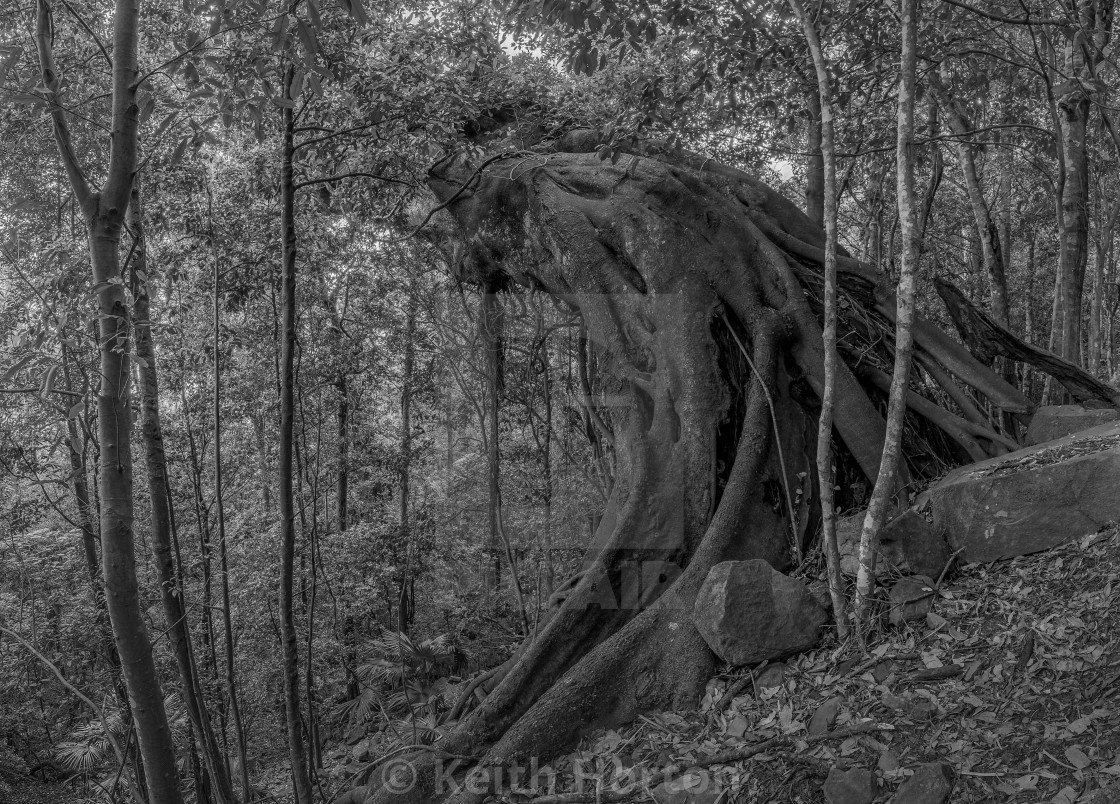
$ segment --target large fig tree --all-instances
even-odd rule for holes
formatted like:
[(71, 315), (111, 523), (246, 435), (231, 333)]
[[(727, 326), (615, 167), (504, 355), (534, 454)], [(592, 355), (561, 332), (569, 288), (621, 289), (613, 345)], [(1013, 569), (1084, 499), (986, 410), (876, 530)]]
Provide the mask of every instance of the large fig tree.
[[(740, 170), (654, 145), (635, 145), (604, 161), (596, 133), (578, 130), (532, 150), (501, 150), (474, 164), (461, 156), (433, 167), (428, 184), (438, 203), (427, 232), (450, 245), (455, 269), (466, 282), (518, 292), (523, 288), (547, 293), (578, 311), (602, 362), (618, 384), (609, 415), (618, 478), (578, 578), (538, 632), (499, 673), (493, 690), (433, 751), (410, 757), (412, 771), (399, 762), (384, 766), (352, 800), (473, 802), (486, 797), (462, 787), (447, 793), (447, 756), (466, 757), (490, 769), (554, 756), (590, 728), (626, 722), (645, 710), (696, 706), (716, 660), (690, 621), (694, 598), (711, 566), (728, 559), (758, 558), (788, 568), (794, 542), (804, 548), (814, 531), (814, 459), (824, 360), (819, 315), (824, 232), (793, 204)], [(1016, 446), (1015, 434), (993, 430), (983, 406), (1015, 416), (1030, 413), (1031, 401), (954, 340), (921, 319), (914, 326), (917, 374), (910, 394), (904, 479), (955, 463), (998, 455)], [(878, 473), (884, 433), (883, 404), (889, 384), (895, 301), (888, 282), (863, 263), (842, 255), (839, 259), (841, 363), (837, 376), (835, 432), (841, 460), (870, 483)]]

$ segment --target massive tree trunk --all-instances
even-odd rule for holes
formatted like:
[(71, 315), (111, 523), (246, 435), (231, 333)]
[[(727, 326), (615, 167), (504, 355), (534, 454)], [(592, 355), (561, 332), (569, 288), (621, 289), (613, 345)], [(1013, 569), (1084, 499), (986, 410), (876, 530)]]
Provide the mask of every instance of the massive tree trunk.
[[(736, 169), (651, 145), (631, 145), (614, 165), (596, 157), (597, 135), (575, 131), (540, 153), (508, 152), (474, 166), (459, 158), (432, 168), (430, 186), (441, 203), (431, 239), (455, 242), (460, 277), (484, 287), (499, 282), (544, 291), (577, 309), (603, 366), (624, 383), (626, 404), (613, 409), (616, 482), (578, 580), (486, 699), (439, 746), (445, 754), (474, 756), (491, 769), (536, 756), (543, 760), (568, 746), (590, 727), (622, 723), (650, 709), (696, 705), (716, 660), (690, 621), (694, 599), (711, 566), (728, 559), (761, 558), (780, 568), (789, 568), (791, 519), (782, 486), (797, 487), (799, 472), (811, 473), (823, 371), (820, 302), (823, 232), (790, 202)], [(848, 304), (839, 326), (842, 339), (864, 365), (889, 366), (896, 300), (871, 266), (841, 254), (837, 260), (839, 287)], [(877, 477), (886, 427), (874, 401), (883, 396), (871, 383), (866, 391), (841, 359), (836, 390), (838, 458), (860, 469), (870, 484)], [(917, 356), (987, 395), (995, 406), (1016, 414), (1032, 409), (1026, 398), (954, 342), (918, 318), (913, 331)], [(937, 429), (949, 434), (949, 457), (970, 458), (954, 439), (966, 429), (980, 455), (999, 454), (1006, 441), (985, 426), (938, 407), (914, 393), (905, 441), (914, 447)], [(416, 778), (400, 763), (391, 764), (371, 802), (430, 802), (439, 798), (435, 759), (421, 754), (410, 758)], [(475, 803), (483, 797), (459, 789), (450, 800)]]

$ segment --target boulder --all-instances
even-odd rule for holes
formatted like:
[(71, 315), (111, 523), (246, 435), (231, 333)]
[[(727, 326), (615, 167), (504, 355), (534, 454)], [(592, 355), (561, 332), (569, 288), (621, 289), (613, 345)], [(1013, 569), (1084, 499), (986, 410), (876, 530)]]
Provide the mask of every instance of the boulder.
[(834, 767), (830, 771), (823, 787), (824, 796), (828, 804), (871, 804), (877, 796), (877, 784), (873, 773), (867, 769), (858, 767), (847, 770), (842, 770)]
[(951, 548), (960, 549), (964, 562), (988, 562), (1044, 550), (1097, 530), (1120, 517), (1120, 449), (1120, 422), (1116, 422), (955, 470), (921, 495), (920, 502), (931, 510), (936, 530), (945, 534)]
[(932, 763), (918, 767), (910, 778), (899, 787), (889, 804), (943, 804), (948, 801), (955, 784), (955, 772), (951, 766), (945, 763)]
[[(912, 509), (902, 513), (886, 524), (880, 534), (880, 542), (877, 549), (875, 570), (877, 578), (892, 575), (925, 575), (937, 577), (948, 562), (952, 552), (948, 544), (933, 525), (918, 511)], [(861, 512), (837, 520), (837, 537), (841, 560), (841, 570), (846, 576), (855, 577), (858, 571), (858, 552), (865, 512)]]
[(766, 561), (754, 560), (719, 563), (710, 570), (695, 600), (692, 621), (715, 654), (732, 665), (752, 665), (793, 655), (812, 648), (819, 642), (828, 614), (803, 582), (776, 571)]
[(1024, 441), (1025, 445), (1035, 445), (1054, 440), (1120, 419), (1120, 411), (1111, 408), (1097, 409), (1088, 409), (1077, 405), (1041, 406), (1031, 419)]

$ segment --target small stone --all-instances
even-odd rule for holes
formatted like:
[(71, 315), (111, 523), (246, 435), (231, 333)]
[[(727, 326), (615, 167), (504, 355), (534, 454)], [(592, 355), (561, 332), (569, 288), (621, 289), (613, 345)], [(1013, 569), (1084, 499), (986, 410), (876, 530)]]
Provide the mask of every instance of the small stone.
[(887, 660), (879, 663), (874, 666), (871, 671), (872, 675), (876, 682), (880, 684), (884, 683), (894, 670), (895, 666), (895, 662), (891, 660)]
[(347, 745), (354, 745), (361, 741), (364, 738), (366, 731), (365, 725), (359, 725), (352, 728), (347, 732), (345, 740)]
[(749, 729), (749, 722), (744, 716), (737, 716), (728, 723), (725, 731), (726, 735), (735, 738), (742, 738)]
[(834, 767), (830, 771), (823, 787), (823, 793), (828, 804), (872, 804), (877, 794), (877, 789), (874, 773), (864, 768), (857, 767), (846, 771)]
[(946, 763), (933, 763), (919, 766), (912, 777), (901, 785), (895, 794), (890, 800), (890, 804), (943, 804), (947, 802), (954, 787), (956, 774), (953, 768)]
[(781, 686), (784, 680), (786, 667), (784, 663), (779, 663), (768, 665), (760, 674), (755, 683), (758, 689), (771, 689)]
[(884, 750), (880, 756), (877, 765), (878, 769), (884, 773), (890, 773), (898, 770), (900, 766), (899, 760), (892, 750)]
[(724, 792), (715, 779), (709, 772), (693, 769), (652, 789), (652, 795), (657, 804), (715, 804)]
[(897, 712), (909, 712), (912, 705), (909, 701), (904, 698), (900, 698), (896, 695), (887, 694), (883, 696), (883, 705), (888, 709), (892, 709)]
[(831, 730), (835, 723), (843, 700), (839, 697), (833, 697), (824, 702), (814, 713), (810, 720), (808, 727), (809, 735), (814, 736), (826, 733)]
[(374, 753), (372, 749), (372, 741), (368, 739), (363, 739), (351, 748), (350, 754), (357, 762), (367, 762), (372, 760)]
[(892, 625), (898, 626), (905, 622), (924, 620), (930, 612), (935, 598), (934, 583), (928, 576), (914, 576), (900, 579), (891, 587), (889, 598), (890, 603), (889, 618)]

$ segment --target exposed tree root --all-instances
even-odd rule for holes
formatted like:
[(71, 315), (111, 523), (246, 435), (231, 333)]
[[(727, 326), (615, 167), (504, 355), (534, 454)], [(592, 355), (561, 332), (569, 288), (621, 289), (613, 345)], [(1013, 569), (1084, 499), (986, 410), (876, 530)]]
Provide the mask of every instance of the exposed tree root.
[(1099, 406), (1120, 407), (1120, 391), (1059, 356), (1024, 342), (971, 303), (958, 288), (946, 280), (936, 279), (935, 286), (962, 338), (979, 359), (990, 361), (999, 356), (1024, 362), (1049, 375), (1062, 384), (1075, 400), (1084, 404)]

